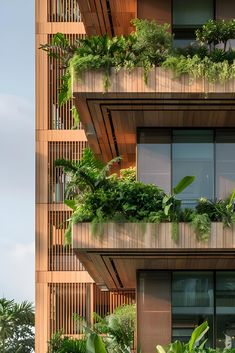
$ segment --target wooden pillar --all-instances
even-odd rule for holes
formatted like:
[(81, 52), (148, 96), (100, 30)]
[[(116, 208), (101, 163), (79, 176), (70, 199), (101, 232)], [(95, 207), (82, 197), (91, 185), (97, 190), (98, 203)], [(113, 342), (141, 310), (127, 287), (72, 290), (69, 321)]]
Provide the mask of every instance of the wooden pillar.
[(171, 273), (168, 271), (138, 271), (137, 296), (137, 335), (138, 345), (140, 348), (142, 353), (155, 353), (157, 344), (165, 345), (170, 343), (171, 339)]

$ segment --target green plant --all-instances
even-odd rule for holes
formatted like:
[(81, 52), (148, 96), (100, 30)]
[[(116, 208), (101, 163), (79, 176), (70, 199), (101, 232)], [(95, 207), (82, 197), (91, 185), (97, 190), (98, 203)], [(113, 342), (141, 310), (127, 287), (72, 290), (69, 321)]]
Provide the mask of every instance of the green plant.
[(178, 241), (179, 237), (179, 226), (178, 222), (180, 221), (180, 215), (181, 201), (176, 199), (176, 195), (180, 194), (181, 193), (195, 180), (195, 176), (185, 176), (185, 177), (181, 179), (177, 185), (173, 188), (173, 192), (169, 195), (165, 195), (162, 202), (162, 206), (164, 213), (168, 220), (169, 221), (173, 222), (172, 225), (172, 239), (176, 242)]
[(186, 74), (193, 78), (206, 78), (211, 82), (228, 80), (235, 77), (235, 52), (230, 48), (227, 52), (227, 45), (229, 40), (235, 38), (235, 20), (223, 21), (210, 20), (199, 29), (196, 32), (197, 43), (184, 49), (172, 50), (172, 36), (169, 31), (169, 24), (160, 25), (153, 21), (149, 21), (141, 19), (135, 19), (132, 21), (136, 30), (128, 36), (116, 36), (111, 38), (106, 34), (102, 36), (94, 36), (77, 40), (72, 46), (62, 33), (57, 33), (53, 38), (52, 43), (41, 45), (41, 49), (45, 50), (49, 56), (59, 60), (63, 71), (62, 82), (59, 95), (59, 103), (62, 104), (72, 97), (72, 78), (82, 79), (83, 73), (89, 70), (101, 70), (104, 74), (103, 81), (104, 87), (104, 91), (107, 91), (110, 85), (110, 73), (112, 67), (118, 70), (122, 68), (130, 70), (136, 67), (143, 67), (144, 71), (144, 80), (147, 84), (148, 74), (150, 69), (155, 66), (162, 66), (173, 71), (176, 77)]
[(33, 331), (34, 323), (34, 311), (31, 303), (25, 301), (19, 304), (14, 302), (14, 300), (8, 300), (5, 298), (0, 298), (0, 352), (5, 353), (29, 353), (33, 352), (34, 346), (34, 335)]
[(81, 339), (74, 339), (70, 337), (66, 336), (63, 335), (62, 332), (56, 332), (52, 337), (48, 343), (49, 349), (48, 348), (48, 353), (87, 353), (86, 346), (86, 340), (85, 338)]
[(193, 78), (193, 79), (198, 78), (207, 78), (209, 82), (221, 81), (222, 82), (231, 79), (235, 77), (235, 66), (234, 61), (231, 65), (227, 60), (220, 62), (214, 62), (211, 58), (206, 56), (202, 60), (197, 54), (192, 57), (187, 57), (180, 55), (182, 56), (170, 56), (163, 62), (162, 66), (166, 69), (170, 69), (174, 74), (176, 78), (186, 74)]
[(73, 119), (74, 120), (74, 124), (72, 128), (73, 129), (78, 129), (79, 124), (80, 120), (79, 114), (77, 110), (76, 106), (72, 106), (71, 110)]
[(203, 26), (196, 31), (196, 37), (198, 41), (199, 42), (204, 45), (208, 45), (210, 52), (211, 52), (213, 48), (214, 50), (218, 44), (222, 44), (223, 46), (223, 51), (226, 51), (228, 41), (231, 39), (235, 39), (235, 21), (233, 20), (208, 20)]
[(151, 68), (155, 66), (159, 66), (166, 58), (169, 54), (171, 50), (172, 46), (172, 36), (169, 30), (170, 26), (169, 24), (160, 25), (155, 22), (157, 21), (150, 21), (142, 19), (135, 19), (131, 22), (135, 26), (136, 30), (132, 35), (136, 39), (132, 47), (132, 51), (135, 53), (135, 57), (139, 59), (136, 62), (136, 66), (142, 66), (144, 69), (144, 80), (147, 84), (148, 73)]
[(133, 344), (136, 325), (136, 305), (124, 305), (115, 309), (114, 313), (106, 316), (105, 318), (102, 318), (96, 314), (94, 317), (96, 321), (94, 328), (98, 333), (104, 335), (104, 340), (106, 347), (108, 353), (130, 353), (131, 348)]
[(235, 193), (233, 192), (229, 200), (221, 200), (211, 201), (205, 198), (200, 198), (196, 207), (196, 210), (198, 214), (207, 214), (211, 222), (223, 222), (224, 226), (227, 227), (231, 227), (235, 220), (235, 217), (233, 207)]
[[(198, 345), (201, 340), (209, 329), (208, 322), (206, 321), (196, 328), (194, 330), (189, 341), (186, 343), (184, 343), (180, 341), (176, 341), (167, 346), (166, 350), (161, 346), (159, 345), (158, 344), (156, 348), (158, 353), (191, 353)], [(206, 340), (204, 340), (201, 344), (199, 348), (199, 352), (203, 349), (206, 342)]]
[(207, 241), (209, 238), (211, 230), (211, 222), (209, 217), (208, 214), (204, 213), (205, 214), (197, 214), (195, 213), (192, 219), (191, 224), (194, 230), (199, 241)]

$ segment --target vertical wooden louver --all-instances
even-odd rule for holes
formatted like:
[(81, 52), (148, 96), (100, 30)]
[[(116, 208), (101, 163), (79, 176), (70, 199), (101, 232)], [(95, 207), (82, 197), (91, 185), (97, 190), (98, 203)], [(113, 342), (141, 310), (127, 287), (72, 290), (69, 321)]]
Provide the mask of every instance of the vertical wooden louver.
[(48, 241), (49, 245), (48, 254), (48, 263), (49, 271), (85, 271), (83, 266), (74, 253), (70, 245), (64, 245), (64, 236), (66, 228), (68, 224), (67, 221), (71, 215), (71, 211), (49, 211), (48, 224)]
[(48, 22), (81, 22), (81, 14), (79, 9), (77, 0), (48, 0)]
[(64, 199), (64, 195), (66, 187), (66, 183), (69, 181), (69, 176), (65, 174), (63, 168), (57, 167), (55, 165), (55, 161), (59, 159), (64, 159), (74, 161), (79, 161), (82, 156), (84, 150), (87, 146), (87, 142), (82, 141), (72, 142), (61, 141), (57, 142), (49, 142), (48, 149), (48, 163), (49, 167), (48, 171), (49, 175), (49, 189), (48, 196), (49, 198), (48, 203), (63, 203)]
[(83, 318), (89, 324), (91, 320), (91, 295), (92, 285), (84, 283), (54, 283), (49, 285), (50, 299), (50, 332), (53, 333), (58, 331), (62, 331), (65, 335), (78, 335), (83, 333), (82, 326), (76, 319), (75, 321), (75, 314)]
[[(54, 58), (48, 56), (48, 61), (49, 93), (49, 97), (48, 116), (49, 114), (48, 125), (49, 123), (48, 129), (53, 130), (67, 130), (77, 128), (80, 129), (82, 128), (80, 123), (76, 128), (74, 120), (72, 114), (72, 110), (73, 104), (72, 100), (70, 100), (61, 106), (59, 104), (59, 91), (62, 84), (62, 77), (64, 73), (61, 62)], [(74, 34), (66, 34), (65, 36), (72, 45), (76, 40), (85, 36), (84, 35)], [(48, 43), (52, 43), (53, 35), (48, 35)]]
[(36, 343), (35, 353), (44, 353), (48, 352), (48, 341), (53, 333), (62, 330), (64, 334), (77, 337), (83, 332), (74, 320), (73, 316), (76, 313), (84, 318), (89, 323), (92, 319), (92, 311), (104, 316), (112, 312), (118, 305), (134, 303), (135, 299), (135, 292), (116, 293), (112, 292), (103, 292), (95, 285), (83, 266), (73, 252), (70, 246), (64, 246), (64, 234), (67, 226), (66, 221), (71, 216), (71, 210), (64, 203), (64, 193), (68, 179), (62, 168), (54, 167), (55, 160), (62, 158), (77, 161), (81, 158), (83, 150), (88, 146), (81, 131), (73, 131), (82, 129), (81, 123), (75, 129), (71, 109), (73, 105), (72, 99), (61, 107), (58, 101), (58, 93), (63, 73), (60, 62), (47, 56), (45, 52), (38, 50), (40, 44), (51, 43), (54, 33), (59, 32), (63, 33), (72, 44), (76, 39), (84, 37), (84, 28), (81, 22), (81, 18), (77, 0), (36, 0), (36, 82), (37, 88), (36, 124), (37, 194), (36, 217)]

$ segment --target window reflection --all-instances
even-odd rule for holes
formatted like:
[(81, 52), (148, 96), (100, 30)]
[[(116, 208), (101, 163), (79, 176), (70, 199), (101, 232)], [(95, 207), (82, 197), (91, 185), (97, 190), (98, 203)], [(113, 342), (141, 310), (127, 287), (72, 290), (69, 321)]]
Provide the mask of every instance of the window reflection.
[(216, 346), (220, 348), (235, 348), (235, 272), (217, 272), (216, 277), (216, 339)]
[[(172, 277), (172, 335), (173, 340), (180, 340), (184, 342), (188, 341), (194, 328), (205, 321), (208, 321), (210, 327), (213, 327), (214, 297), (213, 272), (173, 272)], [(213, 330), (208, 331), (208, 337), (207, 346), (213, 346)]]

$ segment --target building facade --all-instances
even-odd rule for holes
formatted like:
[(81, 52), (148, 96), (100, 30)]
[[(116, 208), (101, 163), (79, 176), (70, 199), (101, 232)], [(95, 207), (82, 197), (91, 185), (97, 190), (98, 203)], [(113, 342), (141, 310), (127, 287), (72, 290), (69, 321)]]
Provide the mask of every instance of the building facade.
[(63, 204), (65, 183), (65, 178), (62, 169), (54, 167), (55, 160), (61, 158), (77, 160), (81, 157), (83, 149), (88, 146), (86, 137), (81, 125), (75, 127), (71, 111), (72, 101), (62, 107), (58, 106), (58, 91), (61, 81), (62, 71), (59, 62), (48, 57), (46, 53), (39, 49), (41, 44), (50, 43), (54, 34), (58, 32), (64, 33), (71, 43), (77, 38), (85, 37), (85, 31), (77, 1), (73, 0), (36, 0), (36, 136), (36, 353), (47, 353), (47, 343), (53, 333), (61, 330), (65, 334), (76, 337), (81, 334), (73, 318), (73, 314), (77, 313), (85, 318), (89, 323), (92, 319), (92, 313), (96, 312), (102, 315), (112, 312), (114, 308), (125, 303), (132, 303), (135, 299), (135, 291), (122, 292), (118, 293), (114, 292), (101, 291), (96, 285), (70, 247), (64, 247), (64, 234), (66, 227), (66, 220), (71, 216), (71, 210)]
[[(157, 238), (153, 238), (151, 224), (147, 225), (147, 230), (144, 238), (137, 224), (115, 228), (115, 224), (106, 226), (104, 239), (100, 243), (93, 239), (88, 224), (74, 226), (72, 248), (63, 247), (63, 237), (70, 211), (63, 204), (63, 195), (66, 179), (62, 170), (54, 167), (54, 161), (59, 158), (78, 160), (84, 147), (89, 144), (97, 156), (107, 161), (116, 156), (123, 155), (122, 168), (137, 165), (139, 180), (155, 183), (169, 192), (179, 179), (188, 174), (196, 175), (196, 181), (187, 193), (183, 194), (183, 204), (193, 206), (195, 199), (202, 195), (211, 199), (226, 197), (235, 187), (235, 156), (234, 82), (211, 84), (202, 80), (191, 82), (185, 77), (175, 81), (169, 73), (157, 67), (150, 72), (148, 86), (142, 82), (143, 70), (138, 68), (129, 73), (122, 70), (117, 74), (112, 73), (108, 92), (104, 93), (101, 75), (89, 71), (82, 82), (73, 84), (74, 101), (79, 111), (83, 128), (74, 129), (71, 113), (72, 101), (62, 108), (58, 107), (58, 90), (61, 74), (59, 63), (50, 58), (42, 51), (37, 51), (37, 136), (36, 273), (36, 352), (46, 352), (48, 339), (54, 331), (63, 330), (65, 334), (76, 336), (80, 333), (73, 321), (73, 313), (77, 312), (89, 321), (94, 311), (104, 315), (118, 305), (133, 302), (137, 295), (137, 334), (143, 353), (155, 352), (156, 343), (165, 344), (174, 339), (187, 340), (196, 325), (207, 319), (211, 328), (208, 342), (213, 346), (224, 347), (228, 339), (233, 347), (235, 334), (235, 234), (233, 230), (225, 230), (220, 223), (212, 225), (211, 238), (207, 244), (198, 243), (192, 230), (185, 224), (180, 224), (180, 240), (177, 245), (170, 239), (171, 224), (162, 224)], [(233, 0), (199, 0), (195, 2), (180, 0), (132, 0), (128, 1), (74, 0), (36, 0), (36, 46), (50, 42), (54, 33), (62, 32), (72, 41), (78, 36), (101, 34), (118, 35), (130, 33), (133, 29), (130, 24), (130, 20), (137, 17), (155, 20), (159, 23), (169, 23), (175, 36), (175, 45), (183, 46), (192, 41), (195, 29), (210, 19), (234, 19), (235, 7)]]

